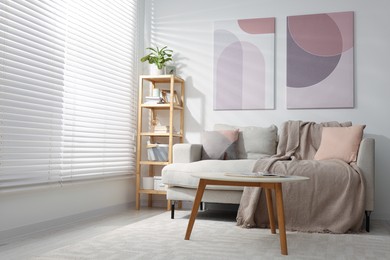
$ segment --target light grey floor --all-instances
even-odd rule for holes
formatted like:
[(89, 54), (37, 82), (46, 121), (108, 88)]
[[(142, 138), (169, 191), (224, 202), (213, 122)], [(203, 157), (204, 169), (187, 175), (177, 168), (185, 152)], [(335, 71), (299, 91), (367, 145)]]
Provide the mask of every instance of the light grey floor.
[(160, 208), (144, 208), (139, 211), (132, 209), (102, 216), (95, 216), (95, 217), (60, 226), (46, 230), (25, 235), (3, 241), (0, 244), (0, 260), (7, 259), (7, 260), (16, 259), (29, 259), (35, 255), (39, 255), (44, 253), (67, 245), (78, 240), (82, 240), (102, 234), (123, 226), (160, 214), (167, 210)]
[[(113, 230), (159, 214), (165, 212), (165, 209), (159, 208), (143, 208), (139, 211), (131, 209), (103, 216), (99, 216), (52, 228), (39, 232), (37, 232), (11, 239), (9, 239), (4, 242), (0, 243), (0, 260), (7, 259), (30, 259), (34, 256), (43, 254), (52, 250), (66, 246), (77, 241), (81, 241)], [(235, 216), (234, 212), (224, 212), (209, 210), (208, 211), (199, 213), (198, 218), (216, 219), (228, 219), (234, 222)], [(390, 236), (390, 221), (384, 221), (372, 220), (371, 234)]]

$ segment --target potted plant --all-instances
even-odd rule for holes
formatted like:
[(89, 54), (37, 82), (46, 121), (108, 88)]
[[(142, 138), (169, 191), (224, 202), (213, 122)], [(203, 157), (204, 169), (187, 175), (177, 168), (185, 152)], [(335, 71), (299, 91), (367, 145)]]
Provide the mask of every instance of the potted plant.
[(143, 62), (148, 61), (150, 65), (151, 64), (154, 64), (160, 72), (163, 70), (166, 65), (167, 62), (172, 61), (172, 55), (173, 51), (171, 50), (166, 46), (160, 49), (156, 46), (156, 48), (147, 48), (145, 49), (150, 50), (150, 53), (140, 59), (142, 63)]

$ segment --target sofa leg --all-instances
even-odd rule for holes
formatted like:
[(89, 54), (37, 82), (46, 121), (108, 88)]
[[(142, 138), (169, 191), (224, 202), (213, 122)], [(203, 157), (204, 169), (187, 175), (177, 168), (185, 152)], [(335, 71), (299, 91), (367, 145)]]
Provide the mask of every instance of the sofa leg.
[(202, 211), (203, 211), (204, 205), (203, 204), (205, 203), (201, 202), (200, 203), (199, 209)]
[(370, 217), (371, 211), (365, 211), (365, 215), (366, 231), (369, 232), (370, 232)]
[(174, 219), (175, 203), (175, 202), (173, 199), (171, 202), (171, 219)]

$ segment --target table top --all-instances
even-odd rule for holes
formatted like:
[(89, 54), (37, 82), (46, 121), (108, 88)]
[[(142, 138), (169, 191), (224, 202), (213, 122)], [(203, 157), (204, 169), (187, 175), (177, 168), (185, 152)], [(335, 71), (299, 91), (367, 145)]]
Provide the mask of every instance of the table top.
[(282, 176), (278, 175), (274, 176), (267, 176), (261, 175), (255, 176), (255, 174), (249, 173), (232, 173), (212, 172), (206, 172), (202, 173), (195, 173), (191, 176), (203, 179), (214, 180), (227, 181), (238, 182), (271, 183), (281, 183), (298, 181), (309, 180), (309, 177), (299, 176), (288, 176), (290, 175)]

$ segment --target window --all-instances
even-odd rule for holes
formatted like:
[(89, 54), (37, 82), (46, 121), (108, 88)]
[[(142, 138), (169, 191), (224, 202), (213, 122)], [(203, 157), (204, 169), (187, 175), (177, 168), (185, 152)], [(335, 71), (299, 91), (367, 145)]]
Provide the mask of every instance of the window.
[(103, 0), (85, 1), (76, 0), (60, 1), (14, 1), (0, 0), (0, 172), (0, 188), (15, 187), (27, 185), (49, 183), (60, 183), (64, 181), (133, 174), (134, 169), (136, 118), (136, 63), (135, 59), (137, 26), (137, 1), (115, 0), (108, 2)]

